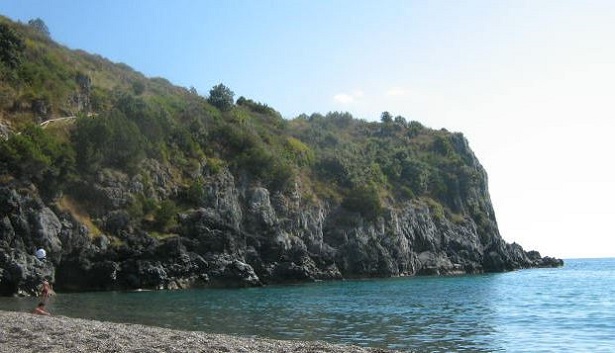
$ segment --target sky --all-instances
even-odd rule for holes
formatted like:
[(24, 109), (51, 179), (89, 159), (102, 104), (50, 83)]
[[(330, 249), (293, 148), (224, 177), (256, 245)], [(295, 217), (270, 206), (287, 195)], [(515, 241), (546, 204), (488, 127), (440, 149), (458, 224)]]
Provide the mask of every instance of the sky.
[(366, 1), (358, 0), (199, 1), (121, 0), (91, 1), (71, 0), (0, 0), (0, 14), (15, 20), (43, 19), (55, 40), (73, 49), (82, 49), (128, 65), (150, 77), (163, 77), (178, 85), (196, 88), (201, 95), (207, 95), (211, 87), (222, 82), (239, 95), (270, 105), (287, 118), (315, 112), (346, 111), (359, 119), (377, 121), (383, 111), (421, 122), (424, 126), (463, 133), (489, 176), (489, 189), (501, 235), (508, 242), (517, 242), (527, 250), (538, 250), (544, 255), (566, 258), (615, 257), (615, 233), (610, 222), (615, 216), (615, 98), (615, 0), (515, 0), (435, 0), (431, 1), (393, 0)]

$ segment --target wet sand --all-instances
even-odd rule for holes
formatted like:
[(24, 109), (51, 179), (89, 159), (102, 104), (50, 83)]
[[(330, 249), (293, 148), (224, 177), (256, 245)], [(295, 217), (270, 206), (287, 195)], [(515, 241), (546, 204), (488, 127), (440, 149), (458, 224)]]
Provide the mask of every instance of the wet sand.
[(133, 352), (137, 353), (170, 352), (251, 352), (273, 353), (277, 352), (310, 353), (324, 352), (331, 353), (345, 352), (358, 353), (377, 353), (394, 352), (389, 350), (365, 348), (356, 346), (337, 345), (321, 342), (287, 341), (244, 337), (196, 332), (183, 331), (133, 324), (122, 324), (70, 318), (61, 316), (41, 316), (28, 313), (0, 311), (0, 353), (35, 352)]

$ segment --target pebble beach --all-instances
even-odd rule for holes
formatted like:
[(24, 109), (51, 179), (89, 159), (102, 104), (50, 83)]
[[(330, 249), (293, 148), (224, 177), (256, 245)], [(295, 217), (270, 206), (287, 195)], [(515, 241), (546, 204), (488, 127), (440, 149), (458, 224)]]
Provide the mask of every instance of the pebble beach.
[(43, 316), (20, 312), (0, 311), (0, 353), (35, 352), (137, 352), (141, 353), (168, 352), (228, 352), (273, 353), (277, 352), (310, 353), (324, 352), (333, 353), (383, 353), (394, 352), (389, 350), (330, 344), (322, 342), (288, 341), (234, 336), (208, 333), (183, 331), (133, 324), (125, 324), (78, 319), (59, 316)]

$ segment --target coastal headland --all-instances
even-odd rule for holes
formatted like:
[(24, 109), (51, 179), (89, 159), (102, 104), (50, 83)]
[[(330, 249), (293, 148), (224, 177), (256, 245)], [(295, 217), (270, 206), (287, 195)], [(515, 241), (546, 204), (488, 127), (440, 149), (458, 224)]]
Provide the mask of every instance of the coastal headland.
[(14, 353), (27, 352), (149, 352), (205, 352), (212, 353), (223, 352), (278, 353), (285, 352), (306, 353), (310, 352), (347, 353), (391, 353), (395, 351), (354, 346), (337, 345), (321, 342), (287, 341), (247, 337), (237, 337), (228, 335), (183, 331), (133, 324), (126, 324), (95, 321), (57, 316), (41, 316), (20, 312), (0, 311), (0, 352)]
[(563, 266), (563, 261), (509, 243), (501, 236), (489, 194), (487, 174), (463, 133), (433, 128), (384, 111), (377, 123), (340, 112), (304, 114), (288, 119), (268, 105), (242, 96), (236, 99), (232, 90), (220, 82), (205, 96), (161, 78), (149, 78), (126, 65), (54, 42), (41, 20), (26, 25), (0, 16), (0, 37), (9, 42), (0, 74), (12, 80), (0, 80), (0, 289), (0, 296), (37, 296), (45, 280), (58, 292), (248, 287), (344, 279), (469, 274), (510, 271), (523, 268)]

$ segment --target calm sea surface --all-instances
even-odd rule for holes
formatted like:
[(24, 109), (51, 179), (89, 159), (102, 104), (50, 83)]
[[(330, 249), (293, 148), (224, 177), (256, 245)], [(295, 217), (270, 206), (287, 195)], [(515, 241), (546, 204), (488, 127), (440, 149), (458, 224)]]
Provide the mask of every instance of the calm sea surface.
[[(426, 352), (615, 352), (615, 259), (566, 260), (565, 267), (556, 269), (534, 269), (507, 273), (451, 277), (419, 277), (376, 280), (325, 282), (302, 285), (228, 290), (205, 290), (60, 294), (52, 299), (48, 308), (53, 314), (109, 321), (138, 323), (180, 329), (284, 339), (314, 340)], [(29, 311), (36, 305), (36, 298), (0, 298), (0, 310)]]

